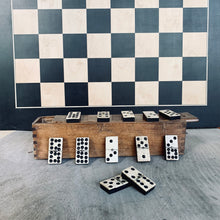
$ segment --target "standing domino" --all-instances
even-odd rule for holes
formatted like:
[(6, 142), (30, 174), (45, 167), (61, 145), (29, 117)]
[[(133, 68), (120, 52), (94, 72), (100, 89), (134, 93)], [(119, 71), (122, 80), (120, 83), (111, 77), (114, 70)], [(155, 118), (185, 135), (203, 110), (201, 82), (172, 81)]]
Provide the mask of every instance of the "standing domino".
[(142, 173), (132, 166), (123, 170), (121, 175), (123, 176), (121, 177), (125, 179), (130, 183), (138, 190), (142, 193), (146, 195), (149, 192), (153, 189), (156, 185), (152, 180), (142, 174)]
[(118, 161), (118, 137), (116, 136), (109, 136), (111, 137), (106, 137), (105, 146), (105, 162), (108, 163), (117, 163)]
[(122, 178), (121, 175), (117, 175), (117, 176), (112, 177), (108, 179), (104, 180), (100, 182), (100, 187), (105, 191), (110, 194), (118, 191), (128, 187), (130, 185), (128, 181)]
[(164, 117), (170, 119), (168, 120), (180, 119), (181, 117), (181, 115), (180, 114), (168, 109), (164, 110), (159, 110), (159, 113)]
[(110, 120), (110, 112), (108, 111), (101, 111), (97, 112), (97, 121), (100, 122), (109, 122)]
[(150, 161), (150, 152), (149, 148), (148, 137), (146, 136), (137, 136), (136, 139), (136, 145), (137, 157), (137, 161), (140, 162), (145, 162)]
[(48, 155), (48, 164), (61, 164), (62, 162), (62, 154), (63, 142), (63, 138), (49, 138), (49, 142)]
[(165, 148), (166, 160), (179, 160), (178, 143), (178, 137), (175, 135), (166, 135), (165, 138)]
[(66, 122), (69, 123), (76, 122), (80, 122), (81, 116), (81, 112), (69, 112), (66, 118)]
[(121, 111), (123, 121), (135, 121), (135, 116), (133, 112), (134, 111)]
[(149, 121), (159, 121), (159, 117), (158, 114), (157, 114), (153, 111), (143, 111), (143, 115), (146, 120)]
[(80, 137), (76, 138), (76, 150), (75, 163), (78, 164), (89, 164), (89, 138), (87, 137)]

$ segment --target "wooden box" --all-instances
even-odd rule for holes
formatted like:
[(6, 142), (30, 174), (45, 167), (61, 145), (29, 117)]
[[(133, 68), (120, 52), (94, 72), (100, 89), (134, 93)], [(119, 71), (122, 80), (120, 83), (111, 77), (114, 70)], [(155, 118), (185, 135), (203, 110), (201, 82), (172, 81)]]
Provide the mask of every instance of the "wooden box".
[(33, 134), (34, 154), (35, 159), (47, 159), (48, 155), (48, 143), (50, 137), (63, 137), (63, 158), (75, 158), (75, 142), (77, 137), (90, 137), (90, 157), (105, 157), (105, 136), (118, 136), (119, 144), (119, 156), (136, 156), (135, 136), (148, 136), (151, 155), (164, 155), (164, 135), (178, 135), (179, 149), (180, 154), (184, 153), (185, 144), (186, 126), (186, 122), (195, 122), (199, 119), (188, 113), (181, 113), (181, 119), (175, 120), (168, 120), (160, 116), (160, 120), (157, 122), (148, 122), (144, 120), (142, 114), (135, 114), (136, 119), (135, 122), (123, 122), (121, 116), (122, 115), (111, 115), (110, 122), (97, 122), (97, 115), (82, 115), (80, 123), (66, 123), (65, 119), (66, 115), (40, 117), (35, 120), (32, 125)]

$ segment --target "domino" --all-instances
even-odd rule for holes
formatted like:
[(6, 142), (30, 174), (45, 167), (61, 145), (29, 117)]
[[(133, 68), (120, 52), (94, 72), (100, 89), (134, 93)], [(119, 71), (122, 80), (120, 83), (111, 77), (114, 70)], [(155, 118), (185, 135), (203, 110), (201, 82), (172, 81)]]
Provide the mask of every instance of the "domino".
[(143, 111), (143, 115), (146, 120), (150, 122), (157, 121), (159, 121), (159, 115), (157, 114), (153, 111)]
[(49, 138), (49, 142), (48, 155), (48, 164), (61, 164), (62, 162), (62, 154), (63, 142), (63, 138)]
[(106, 137), (105, 146), (105, 162), (108, 163), (117, 163), (118, 161), (118, 137), (116, 136), (109, 136), (111, 137)]
[(121, 111), (123, 121), (126, 121), (124, 122), (129, 121), (135, 121), (135, 116), (133, 112), (134, 111)]
[(123, 170), (121, 175), (123, 176), (121, 177), (125, 179), (131, 184), (138, 190), (145, 195), (155, 188), (156, 184), (150, 179), (144, 175), (142, 173), (132, 166)]
[(67, 123), (80, 122), (81, 118), (81, 112), (69, 112), (66, 118), (66, 121)]
[(80, 137), (76, 138), (76, 148), (75, 163), (78, 165), (89, 164), (89, 138), (87, 137)]
[(126, 188), (131, 185), (129, 183), (129, 182), (121, 177), (121, 175), (117, 175), (117, 176), (112, 177), (108, 179), (104, 180), (100, 182), (100, 187), (105, 191), (110, 194), (121, 190)]
[(108, 111), (100, 111), (98, 112), (97, 113), (97, 122), (109, 122), (110, 120), (110, 112)]
[(178, 143), (178, 136), (174, 135), (166, 135), (165, 138), (165, 148), (166, 160), (179, 160)]
[(138, 136), (134, 139), (136, 139), (136, 144), (137, 160), (139, 162), (146, 162), (150, 161), (150, 152), (149, 148), (148, 137), (146, 136)]
[(181, 117), (181, 115), (180, 114), (168, 109), (164, 110), (159, 110), (159, 113), (164, 117), (169, 119), (170, 120), (180, 119)]

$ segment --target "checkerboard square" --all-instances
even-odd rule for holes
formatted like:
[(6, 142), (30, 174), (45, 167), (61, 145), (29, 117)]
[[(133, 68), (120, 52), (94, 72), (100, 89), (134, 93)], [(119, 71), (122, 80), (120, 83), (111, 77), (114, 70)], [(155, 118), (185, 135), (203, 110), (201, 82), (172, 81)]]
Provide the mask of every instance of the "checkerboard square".
[(39, 59), (15, 59), (15, 82), (18, 83), (40, 83), (40, 70)]
[(16, 34), (38, 34), (38, 23), (37, 10), (33, 10), (27, 9), (29, 10), (24, 10), (18, 9), (20, 10), (13, 10), (13, 33)]
[(111, 38), (112, 42), (112, 57), (134, 57), (135, 55), (135, 35), (133, 34), (112, 34)]
[(133, 82), (113, 82), (112, 85), (112, 105), (135, 105), (135, 83)]
[(182, 79), (182, 57), (160, 57), (159, 60), (159, 81), (181, 81)]
[(183, 0), (183, 7), (187, 7), (187, 8), (191, 7), (195, 7), (199, 8), (204, 7), (208, 7), (208, 0)]
[(158, 82), (135, 82), (135, 105), (158, 105)]
[(183, 30), (183, 9), (181, 8), (160, 8), (159, 11), (159, 32), (166, 32), (168, 33), (173, 32), (175, 33), (184, 31)]
[(63, 9), (62, 13), (63, 15), (63, 33), (71, 34), (72, 33), (86, 33), (87, 29), (86, 14), (86, 9)]
[(198, 81), (206, 80), (206, 61), (207, 63), (206, 57), (184, 57), (183, 60), (183, 80), (185, 81), (189, 81), (200, 80)]
[(183, 81), (183, 91), (182, 104), (187, 105), (206, 105), (207, 103), (207, 96), (206, 98), (207, 90), (207, 82), (205, 81)]
[(159, 0), (135, 0), (135, 8), (159, 8)]
[(97, 8), (95, 9), (100, 8), (110, 8), (111, 0), (87, 0), (86, 3), (87, 8)]
[(37, 9), (37, 0), (12, 0), (13, 8), (14, 9)]
[(38, 0), (38, 9), (62, 9), (62, 0)]
[(17, 107), (28, 107), (32, 106), (33, 107), (37, 107), (41, 106), (40, 86), (40, 83), (18, 83), (20, 84), (16, 84), (16, 89), (17, 103)]
[(40, 58), (63, 58), (63, 36), (60, 34), (45, 34), (43, 35), (39, 35), (39, 44)]
[(135, 61), (135, 80), (138, 81), (157, 81), (158, 79), (158, 58), (136, 58)]
[(88, 58), (110, 58), (111, 56), (111, 34), (87, 34), (87, 42), (88, 48), (87, 46), (88, 54)]
[(110, 9), (87, 9), (87, 32), (90, 33), (110, 33)]
[(207, 33), (197, 33), (193, 32), (195, 33), (183, 33), (183, 56), (186, 57), (203, 57), (207, 56)]
[(135, 10), (133, 9), (112, 9), (111, 12), (111, 33), (134, 33), (135, 31)]
[(62, 33), (62, 10), (49, 10), (43, 9), (45, 10), (38, 10), (39, 26), (39, 33), (42, 34), (57, 34)]
[(86, 34), (64, 34), (63, 37), (64, 55), (65, 58), (86, 58), (87, 56), (87, 43)]
[(87, 106), (88, 104), (88, 83), (65, 83), (65, 98), (66, 106)]
[(206, 32), (207, 30), (207, 8), (184, 8), (183, 11), (183, 19), (184, 17), (183, 24), (183, 31), (186, 32)]
[(63, 5), (62, 3), (63, 10), (64, 9), (73, 9), (86, 8), (86, 0), (62, 0)]
[(135, 80), (135, 58), (112, 58), (112, 81), (115, 82), (136, 81)]
[(38, 35), (14, 35), (14, 40), (15, 54), (15, 58), (39, 58), (39, 46)]
[(182, 104), (182, 82), (178, 82), (172, 81), (174, 82), (159, 82), (159, 104), (162, 105), (169, 105)]
[(64, 83), (41, 83), (41, 106), (44, 107), (61, 107), (65, 106)]
[(142, 9), (135, 9), (135, 29), (136, 33), (155, 33), (159, 31), (159, 9), (153, 8), (148, 8), (144, 9), (140, 8)]
[(179, 7), (183, 7), (183, 0), (160, 0), (159, 5), (160, 8), (170, 8), (174, 7), (175, 8)]
[(40, 62), (40, 66), (41, 82), (64, 82), (63, 69), (63, 59), (41, 59)]
[(160, 57), (181, 57), (182, 55), (182, 34), (180, 33), (160, 33), (159, 40), (159, 53)]
[(134, 8), (134, 0), (111, 0), (111, 7), (114, 8)]
[(97, 59), (88, 59), (88, 81), (91, 82), (110, 82), (111, 80), (111, 59), (105, 58), (99, 59), (95, 58)]
[(87, 59), (85, 58), (83, 59), (64, 59), (64, 81), (67, 82), (88, 82), (88, 68)]
[(107, 82), (103, 83), (89, 83), (88, 87), (89, 89), (89, 106), (111, 106), (112, 101), (111, 90), (111, 83), (106, 83)]
[(138, 57), (158, 57), (159, 55), (159, 34), (157, 33), (136, 33), (135, 36), (135, 56)]

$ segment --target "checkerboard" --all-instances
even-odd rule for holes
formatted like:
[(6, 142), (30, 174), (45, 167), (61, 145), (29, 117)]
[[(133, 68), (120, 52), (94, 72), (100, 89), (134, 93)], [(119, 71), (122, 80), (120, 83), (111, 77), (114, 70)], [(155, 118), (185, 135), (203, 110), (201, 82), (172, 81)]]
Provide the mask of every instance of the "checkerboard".
[(156, 106), (171, 105), (175, 106), (202, 105), (207, 104), (208, 20), (208, 0), (28, 0), (12, 0), (12, 6), (15, 82), (16, 108), (40, 108), (90, 106)]

